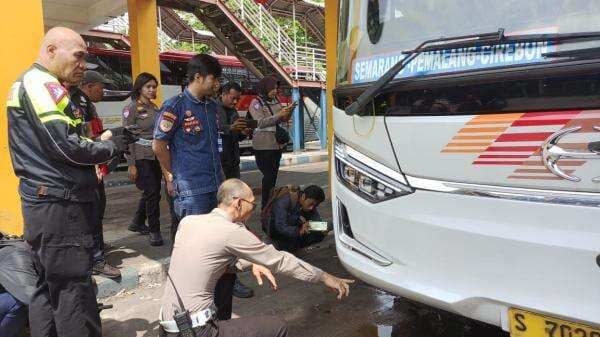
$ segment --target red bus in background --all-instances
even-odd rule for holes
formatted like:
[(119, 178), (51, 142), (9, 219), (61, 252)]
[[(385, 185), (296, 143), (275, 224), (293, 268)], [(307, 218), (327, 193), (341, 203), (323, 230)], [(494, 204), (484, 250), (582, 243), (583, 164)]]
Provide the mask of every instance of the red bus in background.
[[(98, 112), (106, 127), (121, 125), (121, 112), (129, 99), (129, 94), (133, 85), (133, 80), (131, 76), (131, 56), (129, 51), (94, 48), (88, 48), (87, 68), (97, 71), (114, 82), (106, 86), (104, 101), (97, 104)], [(196, 53), (181, 51), (168, 51), (160, 54), (160, 71), (162, 94), (164, 100), (180, 93), (186, 82), (187, 63)], [(221, 55), (212, 55), (218, 59), (223, 69), (221, 84), (232, 81), (238, 83), (242, 88), (242, 97), (239, 102), (237, 108), (242, 116), (246, 114), (251, 101), (256, 95), (256, 85), (258, 80), (235, 56)], [(284, 103), (290, 103), (290, 95), (281, 95), (280, 100)]]
[[(122, 122), (121, 112), (125, 105), (129, 104), (129, 95), (133, 85), (130, 52), (116, 49), (105, 49), (88, 47), (87, 68), (97, 71), (114, 82), (105, 88), (105, 99), (96, 105), (98, 113), (106, 128), (120, 126)], [(186, 82), (187, 63), (197, 53), (181, 51), (168, 51), (160, 54), (161, 86), (163, 100), (176, 95), (180, 93)], [(235, 56), (215, 55), (223, 69), (221, 84), (232, 81), (239, 83), (242, 88), (242, 96), (238, 104), (237, 109), (241, 116), (245, 116), (251, 101), (257, 95), (256, 87), (258, 80)], [(251, 139), (239, 143), (243, 152), (250, 151), (252, 146)], [(281, 103), (289, 103), (291, 99), (289, 94), (280, 96)]]

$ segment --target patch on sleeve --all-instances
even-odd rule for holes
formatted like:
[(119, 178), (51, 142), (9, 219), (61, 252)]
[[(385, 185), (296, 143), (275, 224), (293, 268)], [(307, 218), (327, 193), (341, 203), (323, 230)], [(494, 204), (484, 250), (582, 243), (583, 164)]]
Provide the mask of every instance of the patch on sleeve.
[(257, 110), (261, 109), (260, 108), (260, 103), (258, 102), (257, 101), (254, 105), (254, 109)]
[(166, 133), (170, 131), (171, 131), (172, 128), (174, 123), (173, 122), (173, 121), (168, 119), (162, 118), (159, 124), (159, 127), (161, 131)]
[(162, 119), (171, 120), (169, 121), (173, 122), (177, 120), (177, 116), (171, 112), (169, 111), (165, 111), (162, 115)]
[(56, 82), (48, 82), (43, 85), (47, 88), (47, 89), (54, 102), (57, 104), (66, 96), (67, 92), (67, 91), (60, 83)]
[(130, 111), (129, 106), (126, 106), (123, 110), (123, 116), (124, 118), (128, 118)]
[(171, 131), (175, 122), (177, 118), (177, 116), (173, 113), (169, 111), (166, 111), (162, 113), (161, 118), (159, 122), (159, 127), (161, 131), (167, 133)]

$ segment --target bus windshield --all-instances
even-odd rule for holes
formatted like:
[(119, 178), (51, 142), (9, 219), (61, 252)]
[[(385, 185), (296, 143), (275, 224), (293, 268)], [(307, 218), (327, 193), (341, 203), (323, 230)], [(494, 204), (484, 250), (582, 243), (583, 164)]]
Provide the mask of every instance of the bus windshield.
[[(600, 2), (585, 0), (533, 0), (527, 1), (507, 0), (503, 1), (491, 0), (342, 0), (340, 6), (339, 38), (337, 79), (338, 85), (357, 84), (375, 81), (392, 66), (403, 57), (401, 51), (413, 49), (423, 41), (444, 36), (457, 36), (497, 31), (500, 27), (505, 29), (506, 35), (518, 34), (565, 33), (600, 31)], [(406, 77), (489, 67), (506, 66), (544, 61), (543, 53), (555, 51), (556, 47), (544, 42), (528, 43), (436, 52), (422, 55), (397, 76)]]

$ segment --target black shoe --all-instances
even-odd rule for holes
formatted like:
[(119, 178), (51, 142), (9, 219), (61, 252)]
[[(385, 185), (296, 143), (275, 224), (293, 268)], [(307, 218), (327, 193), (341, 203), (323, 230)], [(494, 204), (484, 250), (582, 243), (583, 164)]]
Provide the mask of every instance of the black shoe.
[(132, 224), (128, 226), (128, 230), (134, 232), (138, 232), (145, 235), (149, 234), (149, 229), (147, 226), (143, 225), (136, 225)]
[(236, 279), (234, 284), (233, 291), (233, 296), (240, 298), (250, 298), (254, 296), (254, 293), (252, 289), (248, 287), (243, 284), (237, 279)]
[(149, 238), (151, 247), (152, 246), (161, 246), (164, 244), (163, 239), (160, 232), (151, 232)]
[(105, 261), (103, 261), (96, 263), (93, 267), (93, 274), (95, 275), (99, 275), (97, 274), (113, 279), (119, 278), (121, 277), (121, 273), (119, 269), (109, 264)]

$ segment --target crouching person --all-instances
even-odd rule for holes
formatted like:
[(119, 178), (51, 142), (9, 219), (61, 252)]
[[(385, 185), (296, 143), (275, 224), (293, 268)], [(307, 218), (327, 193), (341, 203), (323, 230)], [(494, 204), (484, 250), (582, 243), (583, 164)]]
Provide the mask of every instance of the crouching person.
[[(196, 336), (209, 336), (230, 337), (244, 336), (261, 337), (283, 337), (288, 335), (285, 323), (278, 317), (250, 317), (221, 321), (215, 319), (214, 290), (217, 281), (226, 270), (235, 266), (238, 270), (251, 269), (259, 284), (262, 285), (262, 276), (266, 276), (274, 289), (278, 286), (271, 272), (285, 274), (301, 280), (315, 283), (320, 282), (338, 293), (338, 300), (349, 294), (349, 284), (354, 281), (335, 277), (303, 261), (288, 253), (276, 250), (272, 245), (265, 244), (246, 228), (244, 224), (250, 217), (256, 205), (251, 189), (239, 179), (230, 179), (223, 183), (217, 192), (218, 206), (210, 214), (185, 216), (181, 221), (176, 236), (164, 293), (162, 298), (160, 320), (161, 329), (169, 336), (177, 336), (185, 324), (181, 324), (181, 312), (189, 311), (189, 323)], [(180, 324), (176, 324), (175, 317)]]
[(315, 228), (315, 222), (323, 224), (322, 220), (317, 209), (320, 204), (325, 200), (325, 194), (322, 188), (316, 185), (311, 185), (301, 189), (297, 186), (289, 185), (274, 189), (272, 195), (269, 200), (261, 215), (261, 220), (263, 229), (269, 236), (277, 249), (292, 252), (323, 240), (327, 231), (332, 229), (330, 224), (320, 228)]

